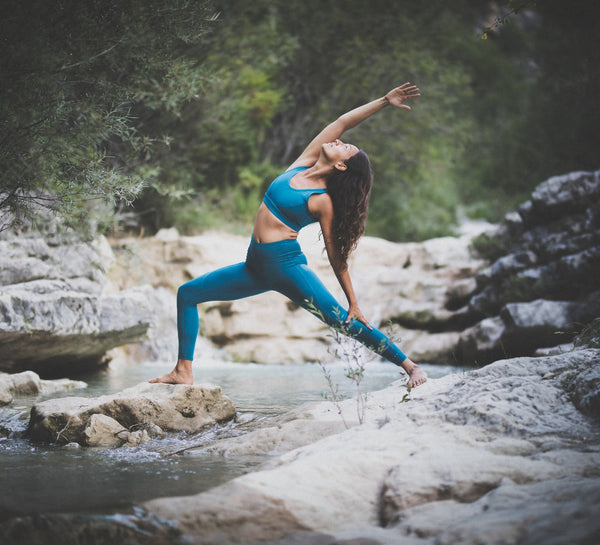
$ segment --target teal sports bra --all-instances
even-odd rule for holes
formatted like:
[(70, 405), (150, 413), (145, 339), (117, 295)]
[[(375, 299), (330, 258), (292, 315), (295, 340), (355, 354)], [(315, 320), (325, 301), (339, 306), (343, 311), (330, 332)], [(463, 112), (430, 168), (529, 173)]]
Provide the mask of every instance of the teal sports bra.
[(263, 201), (268, 208), (278, 219), (291, 228), (297, 231), (309, 224), (316, 222), (316, 220), (310, 213), (308, 207), (308, 201), (311, 195), (313, 194), (326, 192), (326, 188), (316, 189), (298, 189), (290, 186), (290, 181), (293, 176), (300, 171), (308, 169), (305, 165), (287, 171), (278, 176), (270, 185), (264, 197)]

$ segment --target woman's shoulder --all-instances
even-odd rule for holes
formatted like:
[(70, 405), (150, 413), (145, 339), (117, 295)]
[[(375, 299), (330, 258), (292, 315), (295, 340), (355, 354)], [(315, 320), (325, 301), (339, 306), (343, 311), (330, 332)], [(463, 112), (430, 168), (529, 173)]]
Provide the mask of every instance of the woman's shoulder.
[(308, 203), (309, 210), (312, 215), (320, 219), (329, 217), (333, 217), (334, 210), (331, 198), (327, 192), (315, 193), (310, 196)]

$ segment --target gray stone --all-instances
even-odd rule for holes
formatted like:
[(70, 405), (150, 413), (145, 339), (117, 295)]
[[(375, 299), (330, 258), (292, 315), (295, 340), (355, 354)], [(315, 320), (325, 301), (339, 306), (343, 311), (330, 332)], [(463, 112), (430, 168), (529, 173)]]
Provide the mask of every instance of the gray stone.
[(537, 255), (531, 251), (524, 251), (526, 252), (513, 253), (502, 257), (495, 261), (490, 270), (490, 278), (501, 277), (535, 266), (537, 263)]
[[(236, 410), (230, 399), (223, 395), (219, 387), (207, 384), (193, 386), (143, 383), (116, 394), (92, 398), (72, 397), (53, 399), (37, 403), (32, 407), (28, 431), (29, 437), (34, 441), (66, 443), (75, 441), (83, 445), (88, 443), (88, 435), (94, 436), (98, 421), (85, 435), (92, 416), (100, 414), (111, 418), (124, 428), (132, 432), (148, 428), (154, 437), (160, 435), (155, 426), (162, 430), (196, 432), (209, 425), (234, 418)], [(144, 435), (139, 433), (140, 441)]]
[(497, 245), (508, 248), (507, 253), (476, 275), (477, 286), (468, 303), (469, 315), (479, 320), (500, 316), (505, 324), (505, 331), (499, 336), (497, 349), (491, 350), (488, 342), (482, 344), (482, 352), (478, 353), (475, 340), (483, 326), (476, 326), (463, 333), (465, 353), (469, 360), (486, 363), (500, 356), (500, 343), (506, 356), (529, 355), (537, 350), (571, 342), (585, 323), (600, 315), (599, 289), (600, 281), (600, 171), (592, 172), (577, 172), (548, 179), (535, 189), (530, 200), (520, 207), (519, 212), (523, 220), (518, 228), (514, 228), (515, 219), (509, 216), (495, 233)]
[(600, 171), (590, 172), (581, 171), (552, 177), (538, 185), (533, 192), (530, 200), (518, 210), (525, 222), (529, 225), (542, 222), (546, 222), (554, 218), (586, 209), (600, 200)]
[(501, 339), (505, 333), (506, 327), (503, 320), (499, 317), (483, 319), (474, 326), (463, 331), (460, 335), (460, 340), (458, 344), (458, 359), (464, 364), (469, 365), (486, 363), (502, 356), (502, 350)]
[(534, 545), (592, 545), (600, 535), (600, 520), (594, 513), (600, 500), (600, 479), (592, 478), (554, 479), (543, 482), (524, 484), (503, 480), (491, 491), (473, 502), (465, 503), (454, 500), (447, 500), (406, 510), (402, 514), (401, 520), (395, 528), (399, 535), (410, 537), (435, 538), (436, 545), (478, 545), (484, 543), (488, 545), (505, 545), (509, 544)]
[(57, 367), (98, 365), (103, 359), (106, 352), (112, 348), (144, 339), (151, 324), (153, 290), (148, 286), (136, 288), (110, 295), (97, 296), (84, 292), (70, 290), (66, 284), (60, 281), (39, 280), (5, 287), (0, 292), (0, 314), (2, 321), (0, 328), (0, 350), (3, 354), (0, 364), (0, 369), (12, 371), (22, 369), (49, 370)]
[[(186, 538), (206, 545), (228, 543), (282, 543), (303, 531), (307, 544), (325, 535), (338, 537), (336, 543), (359, 543), (376, 535), (380, 543), (513, 544), (517, 543), (566, 545), (595, 543), (600, 527), (598, 520), (600, 437), (597, 424), (570, 401), (578, 377), (585, 376), (585, 394), (597, 399), (600, 392), (600, 350), (583, 350), (557, 356), (499, 361), (479, 370), (429, 381), (411, 392), (410, 402), (400, 403), (406, 389), (400, 384), (369, 394), (365, 424), (341, 432), (326, 424), (340, 418), (328, 402), (293, 411), (293, 419), (280, 424), (279, 440), (276, 426), (260, 436), (260, 430), (239, 439), (237, 447), (228, 439), (223, 446), (228, 456), (244, 455), (260, 446), (264, 449), (270, 445), (278, 457), (262, 469), (195, 496), (159, 499), (144, 503), (145, 512), (176, 524)], [(298, 439), (319, 422), (320, 440), (298, 447)], [(356, 400), (343, 401), (342, 414), (353, 414)]]
[(108, 447), (121, 446), (127, 441), (129, 434), (127, 429), (114, 419), (102, 414), (92, 414), (87, 425), (83, 431), (84, 441), (87, 446), (103, 446)]
[(65, 379), (43, 380), (35, 373), (31, 371), (25, 371), (20, 373), (10, 374), (0, 372), (0, 405), (5, 405), (11, 403), (14, 397), (23, 396), (47, 395), (55, 392), (79, 388), (84, 388), (88, 385), (84, 382)]

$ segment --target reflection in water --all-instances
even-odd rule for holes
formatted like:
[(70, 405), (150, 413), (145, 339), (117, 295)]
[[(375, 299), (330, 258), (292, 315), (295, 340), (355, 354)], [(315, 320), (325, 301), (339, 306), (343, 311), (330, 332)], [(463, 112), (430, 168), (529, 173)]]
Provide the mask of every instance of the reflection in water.
[[(12, 432), (10, 438), (0, 438), (0, 519), (15, 515), (50, 512), (113, 511), (156, 497), (187, 495), (201, 492), (258, 467), (266, 459), (261, 455), (226, 458), (210, 454), (188, 456), (171, 454), (182, 449), (238, 434), (265, 423), (289, 409), (306, 402), (322, 401), (328, 387), (319, 365), (306, 364), (274, 366), (208, 361), (195, 366), (196, 384), (207, 382), (220, 385), (224, 393), (232, 399), (238, 411), (237, 421), (213, 427), (198, 434), (177, 433), (134, 448), (109, 449), (103, 448), (73, 448), (61, 446), (31, 444), (24, 436), (30, 405), (40, 398), (19, 398), (11, 406), (0, 409), (0, 427)], [(69, 392), (62, 396), (94, 397), (117, 392), (164, 372), (170, 364), (147, 363), (140, 365), (111, 368), (88, 379), (88, 388)], [(364, 392), (383, 388), (402, 377), (400, 369), (387, 363), (369, 362), (362, 386)], [(329, 366), (334, 383), (339, 386), (340, 393), (350, 396), (355, 394), (355, 387), (344, 375), (344, 365)], [(423, 366), (431, 377), (438, 377), (458, 370), (452, 367)]]

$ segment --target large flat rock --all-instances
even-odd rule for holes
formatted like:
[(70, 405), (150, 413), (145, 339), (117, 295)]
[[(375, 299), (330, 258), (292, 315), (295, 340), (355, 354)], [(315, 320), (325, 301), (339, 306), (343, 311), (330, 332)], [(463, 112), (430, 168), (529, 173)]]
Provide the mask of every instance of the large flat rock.
[[(570, 545), (593, 543), (600, 533), (600, 525), (594, 507), (600, 498), (600, 433), (597, 414), (583, 414), (577, 406), (585, 399), (587, 408), (600, 398), (600, 350), (585, 350), (549, 357), (502, 360), (479, 370), (432, 380), (412, 392), (410, 401), (402, 402), (406, 390), (401, 383), (368, 396), (367, 423), (341, 432), (325, 424), (340, 417), (328, 402), (296, 413), (295, 418), (280, 424), (282, 441), (269, 440), (278, 455), (268, 467), (196, 496), (153, 500), (143, 505), (149, 514), (173, 522), (192, 543), (212, 544), (241, 543), (338, 543), (345, 539), (361, 539), (373, 544), (422, 543), (500, 544), (547, 543)], [(228, 457), (255, 451), (265, 436), (260, 430), (228, 444), (223, 451)], [(297, 438), (302, 433), (302, 421), (307, 429), (319, 427), (322, 438), (299, 447)], [(344, 408), (351, 422), (355, 400), (346, 400)], [(587, 379), (576, 388), (572, 382), (579, 373)], [(295, 440), (289, 432), (295, 426)]]
[(229, 420), (235, 416), (236, 410), (231, 400), (222, 393), (220, 387), (208, 384), (193, 385), (175, 385), (142, 383), (113, 395), (107, 395), (95, 398), (75, 397), (58, 398), (40, 402), (32, 406), (28, 435), (34, 441), (57, 443), (77, 442), (82, 445), (87, 445), (91, 434), (89, 427), (95, 428), (99, 424), (91, 419), (95, 415), (103, 415), (114, 420), (123, 428), (129, 430), (142, 429), (150, 425), (157, 426), (166, 431), (179, 431), (196, 432), (209, 425)]

